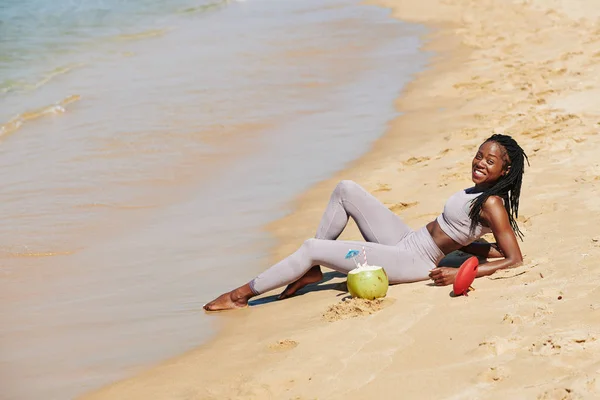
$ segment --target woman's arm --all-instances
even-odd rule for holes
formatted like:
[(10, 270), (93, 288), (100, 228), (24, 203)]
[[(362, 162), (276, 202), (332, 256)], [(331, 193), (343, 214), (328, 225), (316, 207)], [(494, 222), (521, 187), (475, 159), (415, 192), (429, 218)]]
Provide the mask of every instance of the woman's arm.
[(474, 255), (479, 257), (488, 258), (501, 258), (505, 255), (501, 252), (496, 243), (488, 243), (474, 242), (470, 244), (459, 249), (460, 251)]
[[(490, 258), (497, 257), (501, 259), (480, 265), (477, 273), (477, 277), (487, 276), (492, 274), (497, 270), (511, 267), (515, 267), (521, 264), (523, 260), (521, 252), (515, 235), (510, 224), (507, 212), (501, 198), (494, 196), (487, 199), (483, 206), (481, 215), (483, 219), (491, 229), (496, 239), (496, 249), (489, 244), (473, 244), (463, 247), (461, 250), (472, 254)], [(438, 267), (430, 271), (429, 277), (433, 280), (436, 285), (441, 286), (452, 284), (458, 271), (458, 268)]]
[(497, 270), (517, 266), (522, 264), (523, 258), (514, 232), (511, 227), (507, 212), (501, 198), (494, 196), (487, 199), (482, 208), (481, 218), (489, 225), (495, 238), (499, 253), (501, 253), (502, 259), (494, 261), (481, 265), (478, 269), (477, 277), (485, 276), (493, 274)]

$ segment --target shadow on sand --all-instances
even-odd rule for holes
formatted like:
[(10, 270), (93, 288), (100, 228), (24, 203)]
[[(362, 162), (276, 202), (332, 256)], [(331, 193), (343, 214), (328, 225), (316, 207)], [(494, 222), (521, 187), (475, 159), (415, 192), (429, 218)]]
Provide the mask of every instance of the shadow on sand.
[[(297, 297), (309, 292), (316, 292), (326, 290), (337, 290), (343, 292), (338, 295), (341, 295), (347, 293), (346, 282), (325, 283), (335, 278), (345, 278), (347, 275), (334, 271), (323, 273), (323, 278), (320, 282), (307, 285), (307, 286), (299, 290), (291, 297)], [(255, 306), (270, 303), (278, 300), (279, 293), (275, 295), (268, 296), (249, 301), (249, 306)]]

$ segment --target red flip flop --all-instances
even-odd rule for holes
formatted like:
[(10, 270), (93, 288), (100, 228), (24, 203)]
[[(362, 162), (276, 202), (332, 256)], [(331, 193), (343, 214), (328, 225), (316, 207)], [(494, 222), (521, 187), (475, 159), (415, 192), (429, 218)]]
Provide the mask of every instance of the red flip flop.
[(460, 267), (456, 276), (453, 286), (453, 291), (455, 296), (466, 295), (469, 290), (471, 285), (476, 277), (477, 271), (479, 265), (479, 261), (477, 257), (474, 256), (467, 259)]

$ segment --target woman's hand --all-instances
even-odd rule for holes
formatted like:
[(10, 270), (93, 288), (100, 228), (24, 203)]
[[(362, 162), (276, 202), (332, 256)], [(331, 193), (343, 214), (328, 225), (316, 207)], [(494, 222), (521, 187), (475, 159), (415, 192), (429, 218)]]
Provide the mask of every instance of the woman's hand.
[(458, 270), (457, 268), (443, 267), (438, 267), (430, 271), (429, 277), (434, 281), (436, 286), (444, 286), (448, 285), (453, 284)]

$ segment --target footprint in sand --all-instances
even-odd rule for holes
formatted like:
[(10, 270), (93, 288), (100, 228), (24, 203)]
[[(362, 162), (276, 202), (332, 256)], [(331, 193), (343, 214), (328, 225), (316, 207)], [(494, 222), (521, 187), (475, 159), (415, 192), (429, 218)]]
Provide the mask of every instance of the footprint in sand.
[(531, 227), (533, 223), (532, 218), (533, 218), (540, 214), (536, 214), (536, 215), (529, 216), (529, 217), (522, 215), (517, 218), (517, 222), (518, 222), (520, 226), (527, 228), (531, 228)]
[(568, 352), (584, 351), (592, 347), (598, 347), (598, 343), (597, 336), (592, 334), (578, 331), (572, 331), (568, 332), (562, 332), (553, 334), (542, 340), (531, 344), (529, 347), (529, 351), (534, 355), (547, 356), (562, 354)]
[(285, 340), (280, 340), (275, 343), (269, 345), (270, 350), (279, 352), (282, 351), (287, 351), (292, 349), (298, 346), (299, 342), (289, 339), (283, 339)]
[(554, 312), (547, 304), (534, 301), (529, 301), (518, 304), (518, 311), (515, 313), (509, 313), (505, 314), (502, 320), (503, 324), (519, 325), (524, 324), (528, 325), (532, 324), (536, 325), (540, 323), (545, 325), (546, 321)]
[(492, 80), (481, 81), (481, 78), (478, 76), (470, 78), (473, 80), (466, 82), (461, 82), (453, 85), (453, 87), (461, 93), (471, 92), (474, 91), (483, 90), (491, 85), (492, 85), (496, 82)]
[(592, 367), (588, 369), (586, 374), (583, 370), (578, 377), (571, 382), (568, 383), (568, 387), (573, 391), (581, 395), (587, 399), (596, 399), (600, 398), (600, 378), (599, 373), (600, 373), (597, 369), (598, 364), (589, 366)]
[(523, 317), (519, 315), (511, 314), (505, 314), (502, 321), (505, 324), (515, 324), (513, 325), (521, 324), (523, 321)]
[(400, 202), (387, 207), (392, 211), (392, 212), (397, 213), (404, 210), (408, 208), (410, 208), (420, 203), (416, 202), (412, 202), (408, 203), (404, 202)]
[(533, 311), (532, 316), (535, 321), (541, 320), (546, 318), (554, 313), (554, 312), (551, 308), (544, 304), (539, 304), (541, 305), (537, 305), (535, 310)]
[(600, 175), (594, 175), (587, 177), (575, 178), (576, 182), (585, 183), (594, 183), (600, 181)]
[(378, 187), (372, 192), (387, 192), (392, 190), (390, 186), (391, 185), (385, 184), (378, 184)]
[(421, 163), (427, 161), (431, 158), (427, 157), (411, 157), (402, 163), (405, 165), (407, 165), (409, 166)]
[(453, 172), (444, 174), (440, 176), (438, 187), (446, 186), (450, 182), (455, 182), (460, 181), (468, 179), (467, 178), (465, 173), (461, 171), (462, 172)]
[(450, 148), (446, 148), (439, 153), (438, 154), (435, 159), (439, 159), (448, 154), (451, 150)]
[(508, 373), (506, 369), (502, 367), (490, 367), (480, 373), (477, 377), (477, 381), (480, 382), (491, 383), (498, 382), (508, 377)]
[(552, 302), (556, 300), (562, 300), (564, 295), (563, 291), (552, 288), (544, 288), (532, 294), (527, 296), (526, 298), (534, 301), (538, 300), (540, 304), (546, 304)]
[(554, 389), (548, 390), (543, 393), (537, 397), (537, 400), (576, 400), (583, 399), (583, 397), (576, 393), (572, 389), (566, 388), (556, 388)]
[(480, 353), (486, 356), (498, 356), (508, 351), (513, 350), (518, 348), (521, 338), (517, 337), (506, 338), (497, 337), (481, 342), (475, 350), (476, 353)]

